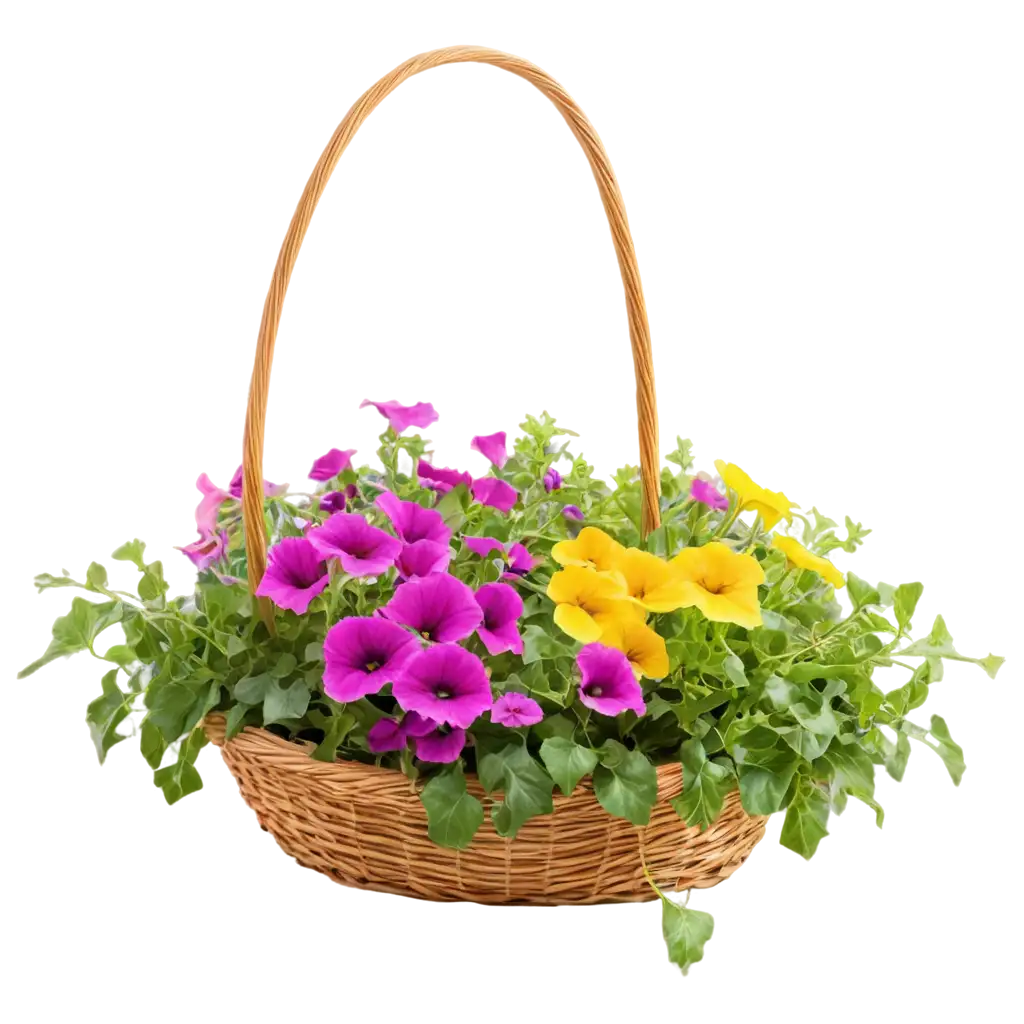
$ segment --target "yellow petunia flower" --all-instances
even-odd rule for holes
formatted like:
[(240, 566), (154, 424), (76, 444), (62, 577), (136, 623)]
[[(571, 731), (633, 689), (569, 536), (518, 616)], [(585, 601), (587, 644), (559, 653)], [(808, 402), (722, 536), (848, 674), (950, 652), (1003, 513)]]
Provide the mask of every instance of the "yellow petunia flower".
[(553, 546), (551, 553), (554, 560), (564, 566), (579, 566), (604, 571), (614, 570), (617, 566), (618, 561), (626, 550), (622, 545), (600, 529), (588, 526), (583, 528), (575, 540), (560, 541)]
[(687, 606), (695, 606), (711, 621), (734, 623), (749, 629), (762, 625), (762, 619), (757, 590), (758, 586), (764, 582), (764, 572), (757, 560), (749, 555), (736, 553), (720, 542), (711, 542), (702, 546), (684, 548), (670, 563), (687, 584)]
[(781, 536), (774, 536), (772, 540), (772, 546), (782, 551), (790, 564), (799, 568), (812, 570), (816, 572), (836, 588), (842, 588), (845, 584), (844, 577), (830, 561), (814, 554), (793, 538)]
[(585, 644), (599, 640), (602, 634), (620, 622), (643, 621), (643, 611), (629, 599), (621, 574), (599, 572), (593, 569), (570, 564), (552, 576), (547, 589), (547, 595), (556, 605), (554, 620), (556, 625), (575, 640)]
[(782, 492), (769, 491), (754, 482), (744, 471), (734, 464), (717, 459), (715, 464), (725, 486), (736, 493), (741, 509), (752, 509), (761, 516), (766, 530), (770, 530), (783, 518), (792, 523), (792, 510), (798, 506)]
[(664, 639), (643, 621), (618, 623), (609, 628), (600, 638), (600, 642), (625, 653), (637, 677), (645, 676), (655, 679), (662, 679), (669, 674), (669, 660)]
[(666, 561), (650, 553), (634, 548), (625, 549), (616, 566), (625, 579), (629, 596), (647, 611), (661, 613), (674, 611), (684, 606), (688, 592), (677, 571)]

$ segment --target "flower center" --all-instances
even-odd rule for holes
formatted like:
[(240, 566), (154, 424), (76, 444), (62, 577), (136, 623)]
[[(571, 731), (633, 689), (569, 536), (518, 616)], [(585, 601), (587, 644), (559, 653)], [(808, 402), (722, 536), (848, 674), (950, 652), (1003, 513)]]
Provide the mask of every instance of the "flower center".
[(450, 685), (443, 683), (438, 683), (434, 689), (434, 696), (441, 700), (450, 699), (454, 694), (454, 692)]
[(715, 595), (721, 594), (726, 589), (727, 585), (723, 583), (717, 584), (713, 584), (702, 578), (698, 582), (699, 585), (709, 593)]
[(380, 662), (373, 660), (366, 662), (365, 669), (368, 673), (372, 673), (381, 667)]
[(596, 697), (600, 698), (603, 694), (603, 686), (600, 684), (595, 684), (588, 687), (586, 693), (587, 691), (588, 696)]

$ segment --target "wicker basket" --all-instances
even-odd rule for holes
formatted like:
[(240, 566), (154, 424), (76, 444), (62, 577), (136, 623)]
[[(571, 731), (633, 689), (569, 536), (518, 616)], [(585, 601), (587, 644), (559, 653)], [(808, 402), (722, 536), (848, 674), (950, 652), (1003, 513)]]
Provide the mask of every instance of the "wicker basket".
[[(741, 865), (764, 833), (765, 819), (747, 816), (733, 792), (716, 822), (706, 831), (686, 827), (668, 801), (682, 790), (679, 764), (659, 767), (659, 798), (647, 826), (639, 828), (605, 813), (586, 780), (570, 796), (555, 796), (554, 813), (527, 821), (513, 841), (500, 837), (487, 820), (465, 852), (438, 847), (428, 839), (426, 816), (413, 784), (401, 773), (352, 762), (321, 763), (309, 757), (309, 744), (284, 740), (264, 730), (249, 728), (225, 743), (223, 718), (211, 715), (205, 725), (261, 824), (295, 860), (347, 885), (434, 900), (465, 900), (491, 904), (583, 904), (647, 900), (655, 895), (644, 879), (644, 866), (663, 889), (707, 888), (726, 878)], [(480, 47), (453, 47), (415, 56), (380, 80), (357, 101), (336, 130), (306, 185), (280, 252), (264, 308), (248, 402), (244, 448), (243, 507), (250, 587), (254, 592), (267, 566), (261, 481), (263, 437), (273, 351), (288, 282), (309, 222), (337, 161), (368, 114), (404, 80), (429, 68), (452, 63), (475, 62), (494, 65), (528, 80), (552, 101), (578, 140), (590, 164), (607, 215), (623, 281), (635, 371), (642, 488), (642, 523), (645, 534), (659, 525), (659, 464), (657, 414), (649, 331), (638, 267), (620, 190), (602, 144), (588, 120), (559, 84), (537, 67), (517, 57)], [(477, 780), (469, 779), (470, 791), (483, 796)], [(263, 599), (260, 610), (269, 618), (270, 610)]]

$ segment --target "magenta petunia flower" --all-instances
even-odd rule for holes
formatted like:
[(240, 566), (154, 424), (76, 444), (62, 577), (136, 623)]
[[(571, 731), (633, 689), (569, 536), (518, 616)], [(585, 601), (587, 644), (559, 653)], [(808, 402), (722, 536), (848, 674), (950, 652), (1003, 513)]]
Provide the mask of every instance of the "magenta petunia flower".
[(517, 591), (508, 584), (495, 582), (482, 585), (476, 592), (476, 600), (483, 614), (483, 620), (476, 632), (490, 655), (495, 655), (508, 651), (518, 655), (523, 653), (523, 640), (519, 632), (517, 622), (523, 612), (523, 601)]
[(232, 497), (231, 493), (220, 488), (213, 484), (207, 474), (203, 473), (197, 480), (196, 486), (202, 494), (201, 500), (196, 509), (195, 516), (197, 527), (201, 535), (208, 536), (216, 532), (217, 521), (219, 510), (224, 501)]
[[(239, 465), (234, 474), (230, 482), (229, 487), (230, 495), (235, 498), (240, 499), (242, 495), (243, 477), (243, 466)], [(274, 484), (264, 479), (263, 484), (264, 495), (267, 497), (275, 497), (283, 495), (287, 492), (288, 484)]]
[(536, 563), (533, 557), (523, 544), (517, 542), (508, 548), (506, 556), (506, 572), (502, 575), (506, 578), (515, 578), (526, 575), (533, 569)]
[(502, 431), (490, 435), (476, 436), (472, 438), (470, 448), (480, 453), (499, 469), (503, 467), (508, 459), (506, 444), (506, 433)]
[(321, 555), (306, 537), (291, 537), (282, 539), (268, 551), (268, 566), (256, 592), (258, 596), (267, 597), (277, 605), (303, 615), (312, 600), (324, 590), (329, 582), (327, 567)]
[(331, 513), (345, 511), (348, 503), (358, 495), (358, 489), (355, 484), (350, 484), (341, 491), (334, 491), (325, 493), (319, 496), (319, 510)]
[(394, 565), (402, 546), (400, 541), (381, 529), (370, 525), (363, 516), (355, 513), (335, 513), (321, 526), (308, 531), (307, 537), (324, 558), (337, 558), (345, 572), (360, 577), (378, 576)]
[(722, 510), (727, 509), (729, 504), (728, 499), (717, 490), (712, 483), (699, 477), (695, 477), (691, 482), (690, 495), (692, 499), (715, 510)]
[(511, 485), (504, 481), (493, 477), (484, 477), (474, 481), (472, 488), (473, 497), (480, 503), (486, 506), (492, 507), (502, 512), (509, 512), (516, 503), (519, 497), (518, 493)]
[(436, 763), (449, 763), (457, 761), (466, 743), (466, 733), (464, 729), (447, 725), (440, 725), (421, 736), (413, 736), (413, 743), (416, 755), (420, 760)]
[[(446, 724), (465, 729), (481, 714), (491, 707), (491, 691), (486, 671), (480, 658), (456, 644), (440, 643), (420, 651), (407, 663), (392, 689), (393, 696), (404, 710), (415, 712), (439, 724)], [(414, 581), (399, 588), (399, 594), (416, 586)], [(426, 580), (446, 578), (434, 575)]]
[(370, 617), (366, 618), (350, 617), (341, 620), (329, 629), (324, 640), (325, 667), (323, 677), (325, 694), (339, 702), (352, 701), (377, 692), (387, 683), (393, 683), (402, 668), (418, 651), (419, 645), (414, 636), (400, 626), (383, 618)]
[(549, 467), (543, 477), (543, 484), (546, 491), (550, 493), (551, 491), (560, 489), (562, 487), (563, 479), (559, 471), (553, 467)]
[(417, 474), (422, 485), (441, 493), (446, 493), (461, 484), (468, 489), (472, 487), (472, 478), (470, 474), (445, 467), (436, 467), (420, 458), (417, 465)]
[(583, 647), (577, 655), (577, 664), (581, 672), (581, 680), (579, 686), (579, 699), (584, 705), (601, 714), (614, 716), (631, 709), (641, 716), (645, 713), (642, 689), (637, 681), (629, 660), (623, 652), (599, 643), (592, 643)]
[(376, 754), (404, 749), (407, 743), (407, 737), (401, 722), (397, 720), (388, 718), (382, 718), (373, 724), (367, 731), (367, 744), (371, 752)]
[(395, 564), (400, 576), (404, 579), (427, 576), (436, 573), (446, 573), (452, 552), (448, 546), (424, 539), (403, 546)]
[(524, 694), (509, 691), (498, 698), (491, 710), (491, 722), (510, 728), (535, 725), (544, 719), (544, 715), (542, 708), (535, 700)]
[(185, 553), (199, 571), (204, 571), (222, 559), (226, 551), (228, 538), (226, 532), (222, 531), (215, 534), (200, 535), (198, 539), (187, 545), (176, 549)]
[(432, 404), (419, 402), (407, 407), (395, 401), (376, 402), (364, 399), (359, 408), (373, 406), (388, 420), (389, 425), (396, 434), (401, 434), (410, 426), (425, 428), (436, 422), (439, 417)]
[(451, 532), (440, 513), (434, 509), (428, 509), (414, 502), (402, 500), (390, 492), (385, 491), (376, 500), (376, 504), (385, 512), (402, 542), (409, 545), (420, 540), (429, 540), (441, 545), (447, 546), (451, 538)]
[(356, 449), (342, 450), (333, 448), (324, 455), (316, 459), (308, 475), (311, 480), (322, 481), (330, 480), (343, 471), (351, 467), (351, 456), (356, 453)]
[(480, 557), (486, 557), (493, 551), (500, 551), (504, 554), (505, 550), (505, 546), (503, 542), (495, 538), (487, 537), (479, 537), (462, 535), (462, 541), (472, 552)]
[[(389, 602), (380, 611), (384, 617), (410, 628), (424, 638), (439, 643), (459, 641), (469, 636), (483, 622), (483, 614), (470, 587), (447, 573), (434, 573), (426, 576), (413, 578), (398, 588)], [(416, 707), (405, 710), (422, 710)]]
[(585, 518), (583, 512), (578, 506), (572, 505), (567, 505), (563, 507), (562, 514), (564, 518), (581, 521)]

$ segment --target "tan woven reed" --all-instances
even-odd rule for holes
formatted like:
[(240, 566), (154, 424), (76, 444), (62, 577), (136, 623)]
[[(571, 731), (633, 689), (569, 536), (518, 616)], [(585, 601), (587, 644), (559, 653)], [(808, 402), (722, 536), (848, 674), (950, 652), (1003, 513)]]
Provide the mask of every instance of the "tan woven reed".
[[(345, 885), (438, 901), (470, 901), (488, 904), (562, 905), (644, 901), (655, 897), (643, 875), (644, 862), (662, 889), (708, 888), (729, 877), (745, 860), (764, 833), (766, 819), (747, 816), (733, 791), (717, 821), (705, 833), (685, 825), (668, 802), (681, 791), (681, 767), (677, 764), (659, 766), (659, 798), (647, 827), (639, 828), (606, 813), (585, 781), (568, 797), (555, 795), (555, 813), (529, 820), (513, 840), (500, 837), (487, 817), (467, 851), (438, 847), (428, 838), (426, 815), (411, 781), (399, 772), (352, 762), (322, 763), (309, 757), (310, 744), (288, 741), (260, 729), (247, 729), (225, 745), (223, 718), (213, 715), (206, 723), (207, 732), (235, 776), (245, 800), (281, 847), (299, 862)], [(474, 777), (468, 787), (479, 798), (484, 792)]]
[[(764, 819), (747, 817), (734, 792), (717, 821), (705, 832), (686, 827), (667, 801), (682, 789), (679, 764), (659, 767), (659, 799), (648, 826), (639, 829), (604, 812), (586, 781), (569, 797), (555, 796), (555, 813), (528, 821), (513, 841), (501, 838), (487, 819), (465, 852), (438, 847), (428, 839), (426, 815), (412, 783), (400, 773), (352, 762), (321, 763), (309, 757), (309, 744), (286, 741), (264, 730), (249, 728), (225, 743), (223, 718), (212, 715), (205, 724), (261, 824), (295, 860), (347, 885), (435, 900), (466, 900), (495, 904), (579, 904), (646, 900), (654, 897), (642, 874), (645, 863), (660, 886), (675, 890), (713, 886), (739, 868), (764, 833)], [(526, 60), (486, 48), (463, 46), (432, 51), (410, 59), (380, 80), (355, 103), (332, 136), (304, 190), (282, 246), (265, 304), (250, 387), (245, 426), (243, 504), (250, 590), (255, 592), (266, 566), (262, 484), (264, 428), (273, 352), (287, 286), (310, 220), (337, 161), (368, 114), (403, 81), (427, 69), (450, 63), (476, 62), (494, 65), (528, 80), (551, 100), (574, 133), (589, 161), (606, 212), (623, 282), (635, 371), (644, 536), (659, 525), (659, 462), (657, 412), (649, 330), (638, 266), (621, 194), (605, 150), (587, 118), (558, 83)], [(471, 792), (484, 796), (477, 780), (469, 779)]]

